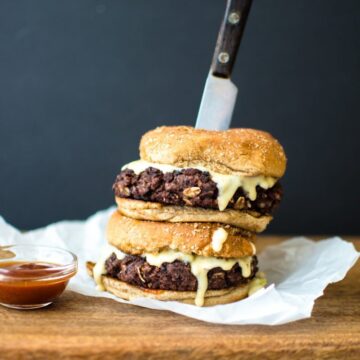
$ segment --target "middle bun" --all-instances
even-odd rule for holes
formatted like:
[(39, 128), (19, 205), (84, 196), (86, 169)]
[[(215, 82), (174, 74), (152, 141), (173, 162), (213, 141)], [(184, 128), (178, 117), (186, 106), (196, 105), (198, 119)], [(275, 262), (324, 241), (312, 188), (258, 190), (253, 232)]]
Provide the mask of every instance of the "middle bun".
[[(234, 227), (217, 223), (171, 223), (165, 222), (145, 221), (133, 219), (123, 216), (117, 211), (115, 211), (109, 221), (107, 229), (107, 239), (109, 243), (127, 254), (140, 255), (147, 253), (158, 253), (164, 250), (174, 250), (189, 254), (193, 254), (210, 257), (210, 256), (228, 258), (238, 258), (255, 255), (255, 247), (250, 240), (255, 240), (255, 235), (250, 232)], [(227, 234), (226, 240), (222, 244), (221, 250), (215, 251), (212, 246), (213, 233), (219, 228), (223, 228)]]

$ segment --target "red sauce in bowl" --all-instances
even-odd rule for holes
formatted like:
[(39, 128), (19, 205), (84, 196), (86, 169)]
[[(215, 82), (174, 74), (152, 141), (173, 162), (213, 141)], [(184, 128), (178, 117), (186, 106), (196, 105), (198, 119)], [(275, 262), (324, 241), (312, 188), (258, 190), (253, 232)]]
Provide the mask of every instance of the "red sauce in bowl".
[(9, 307), (25, 309), (30, 309), (42, 307), (50, 304), (64, 291), (71, 277), (76, 274), (76, 267), (69, 271), (65, 271), (61, 265), (51, 263), (41, 262), (11, 261), (2, 261), (0, 264), (0, 303)]

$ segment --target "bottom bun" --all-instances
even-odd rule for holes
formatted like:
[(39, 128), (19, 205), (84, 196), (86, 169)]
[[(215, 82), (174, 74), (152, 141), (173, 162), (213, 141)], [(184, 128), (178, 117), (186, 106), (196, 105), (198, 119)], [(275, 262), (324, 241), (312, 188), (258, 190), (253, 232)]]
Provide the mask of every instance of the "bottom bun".
[[(103, 274), (102, 279), (105, 290), (122, 299), (127, 300), (132, 300), (138, 298), (150, 298), (163, 301), (178, 301), (180, 302), (194, 305), (195, 303), (196, 291), (178, 291), (164, 290), (146, 289), (135, 286)], [(245, 284), (237, 287), (219, 290), (209, 290), (205, 292), (204, 306), (212, 306), (230, 303), (246, 298), (249, 294), (250, 284)], [(87, 269), (90, 276), (93, 276), (93, 268), (95, 264), (87, 261)]]

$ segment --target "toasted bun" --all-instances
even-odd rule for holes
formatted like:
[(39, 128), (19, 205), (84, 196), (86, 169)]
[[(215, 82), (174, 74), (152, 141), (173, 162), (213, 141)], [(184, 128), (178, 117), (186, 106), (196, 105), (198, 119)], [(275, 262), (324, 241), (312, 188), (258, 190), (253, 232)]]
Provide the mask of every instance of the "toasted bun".
[(282, 146), (269, 133), (252, 129), (230, 129), (226, 131), (214, 131), (198, 129), (191, 127), (181, 126), (167, 127), (163, 126), (143, 134), (140, 145), (140, 155), (141, 159), (151, 162), (163, 164), (168, 164), (180, 167), (203, 166), (215, 172), (226, 174), (239, 174), (251, 176), (261, 175), (279, 178), (284, 174), (286, 166), (286, 157)]
[[(251, 241), (255, 238), (254, 234), (241, 229), (216, 223), (177, 223), (161, 222), (137, 220), (123, 216), (116, 210), (109, 220), (107, 228), (107, 239), (109, 243), (127, 254), (140, 255), (144, 253), (157, 253), (163, 250), (176, 250), (184, 253), (228, 258), (250, 256), (255, 255), (255, 248)], [(228, 234), (227, 238), (219, 252), (214, 251), (212, 247), (212, 236), (215, 230), (220, 227), (224, 228)]]
[[(145, 297), (165, 301), (177, 301), (194, 305), (195, 301), (196, 292), (190, 291), (176, 291), (162, 290), (146, 289), (131, 285), (108, 276), (103, 275), (102, 278), (104, 288), (109, 292), (120, 298), (127, 300), (132, 300), (138, 298), (143, 298)], [(209, 290), (205, 292), (204, 306), (211, 306), (230, 303), (240, 300), (248, 296), (249, 290), (249, 284), (239, 285), (241, 286), (220, 290)], [(95, 264), (88, 262), (87, 265), (87, 269), (90, 276), (92, 276), (92, 270)]]
[(262, 215), (253, 211), (245, 211), (230, 209), (224, 211), (220, 211), (211, 209), (205, 209), (193, 207), (169, 206), (154, 202), (148, 202), (137, 200), (116, 197), (116, 201), (118, 206), (118, 210), (122, 215), (139, 220), (159, 221), (176, 222), (212, 222), (230, 225), (254, 232), (263, 232), (272, 218), (271, 216)]

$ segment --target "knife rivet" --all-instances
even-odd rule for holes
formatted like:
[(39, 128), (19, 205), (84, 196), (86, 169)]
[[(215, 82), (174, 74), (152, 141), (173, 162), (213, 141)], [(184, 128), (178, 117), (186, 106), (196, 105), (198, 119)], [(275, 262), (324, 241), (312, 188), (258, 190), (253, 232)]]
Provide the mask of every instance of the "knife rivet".
[(226, 52), (221, 52), (220, 54), (219, 52), (218, 59), (219, 62), (224, 64), (228, 62), (230, 58), (228, 53)]
[(237, 24), (240, 20), (240, 16), (237, 12), (233, 12), (229, 14), (228, 19), (229, 23), (233, 24), (233, 25)]

